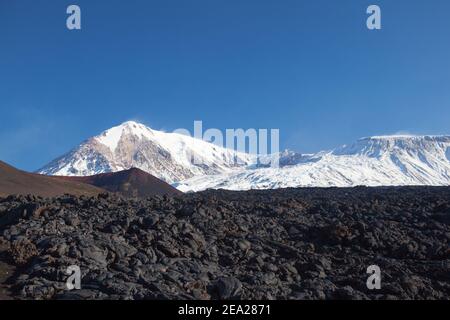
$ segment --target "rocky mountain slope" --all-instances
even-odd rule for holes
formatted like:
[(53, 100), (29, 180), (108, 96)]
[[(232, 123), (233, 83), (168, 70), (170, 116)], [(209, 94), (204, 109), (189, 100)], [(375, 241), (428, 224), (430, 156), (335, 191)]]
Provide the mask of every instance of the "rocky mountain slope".
[(110, 173), (106, 173), (90, 176), (83, 177), (75, 176), (58, 176), (58, 178), (65, 179), (69, 181), (77, 181), (95, 186), (111, 192), (115, 192), (127, 197), (135, 197), (144, 198), (156, 195), (174, 195), (181, 194), (182, 192), (163, 181), (137, 168), (133, 168), (131, 169)]
[(58, 196), (65, 194), (90, 196), (108, 192), (114, 192), (126, 197), (135, 197), (144, 198), (156, 195), (172, 195), (181, 194), (181, 192), (170, 185), (151, 175), (141, 170), (134, 168), (117, 172), (101, 174), (83, 177), (57, 176), (49, 176), (38, 174), (30, 173), (18, 170), (0, 161), (0, 196), (17, 195), (28, 195), (46, 197)]
[(66, 193), (76, 195), (95, 195), (105, 191), (104, 190), (91, 185), (76, 181), (71, 181), (59, 179), (57, 177), (53, 177), (30, 173), (19, 170), (1, 161), (0, 162), (0, 196), (5, 196), (13, 194), (27, 195), (29, 194), (47, 197), (62, 195)]

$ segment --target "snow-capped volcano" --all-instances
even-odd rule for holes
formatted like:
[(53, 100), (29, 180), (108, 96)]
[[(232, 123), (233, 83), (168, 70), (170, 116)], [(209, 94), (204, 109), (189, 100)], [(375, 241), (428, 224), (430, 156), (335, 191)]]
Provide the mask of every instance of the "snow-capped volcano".
[[(332, 186), (340, 187), (362, 185), (372, 186), (389, 185), (450, 185), (450, 136), (418, 136), (400, 135), (363, 138), (350, 145), (345, 145), (330, 151), (323, 151), (313, 154), (301, 154), (291, 151), (286, 151), (279, 154), (279, 168), (263, 167), (259, 165), (256, 156), (237, 152), (194, 138), (176, 133), (168, 133), (151, 129), (140, 123), (129, 121), (105, 131), (99, 135), (89, 139), (71, 151), (42, 168), (39, 173), (54, 175), (84, 176), (130, 169), (134, 166), (174, 185), (182, 191), (197, 191), (209, 188), (220, 188), (236, 190), (313, 186), (327, 187)], [(200, 161), (193, 162), (193, 156)]]
[(301, 155), (296, 153), (286, 152), (280, 155), (280, 168), (238, 169), (232, 172), (213, 176), (196, 177), (177, 183), (176, 186), (183, 191), (197, 191), (212, 188), (220, 188), (236, 190), (276, 188), (305, 186), (324, 187), (336, 186), (341, 187), (361, 185), (371, 186), (406, 185), (450, 185), (450, 136), (404, 136), (382, 136), (363, 138), (352, 144), (343, 146), (331, 151), (324, 151), (309, 155)]
[(138, 168), (170, 183), (195, 176), (223, 173), (227, 172), (238, 166), (245, 166), (251, 164), (255, 157), (247, 154), (238, 153), (198, 139), (177, 133), (170, 133), (154, 130), (142, 124), (133, 121), (129, 121), (105, 131), (99, 135), (89, 139), (68, 153), (56, 159), (37, 172), (50, 175), (77, 176), (84, 176), (129, 169), (133, 167)]

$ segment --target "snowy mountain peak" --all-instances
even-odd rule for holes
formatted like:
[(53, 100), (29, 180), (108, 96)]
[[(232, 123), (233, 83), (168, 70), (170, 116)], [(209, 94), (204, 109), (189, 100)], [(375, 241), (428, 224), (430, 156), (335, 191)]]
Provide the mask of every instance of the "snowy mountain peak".
[(403, 135), (390, 135), (388, 136), (377, 136), (362, 138), (350, 145), (345, 145), (332, 151), (334, 155), (363, 155), (371, 157), (380, 157), (394, 153), (401, 153), (438, 152), (450, 142), (450, 136), (425, 136)]
[(444, 138), (448, 138), (450, 136), (440, 135), (422, 135), (402, 134), (396, 134), (392, 135), (380, 135), (376, 136), (364, 137), (358, 140), (413, 140), (430, 139), (432, 140)]
[(195, 191), (213, 188), (236, 189), (234, 190), (310, 186), (327, 187), (331, 186), (380, 185), (450, 185), (450, 136), (425, 136), (399, 135), (366, 137), (330, 151), (323, 151), (313, 154), (302, 154), (287, 150), (279, 153), (280, 168), (273, 168), (259, 165), (255, 155), (244, 154), (220, 147), (214, 144), (176, 133), (168, 133), (152, 129), (136, 121), (127, 121), (87, 140), (71, 151), (42, 168), (39, 172), (52, 175), (70, 175), (83, 176), (123, 170), (136, 167), (177, 186), (181, 191)]
[(348, 186), (365, 185), (369, 186), (392, 185), (450, 185), (450, 136), (379, 136), (360, 139), (351, 144), (340, 147), (331, 151), (324, 151), (309, 155), (305, 155), (289, 152), (282, 153), (280, 160), (281, 167), (277, 169), (269, 168), (259, 168), (252, 170), (245, 169), (215, 176), (195, 177), (178, 183), (177, 187), (183, 191), (197, 191), (212, 188), (218, 188), (240, 190), (308, 186), (315, 187)]
[(129, 169), (133, 167), (138, 168), (170, 183), (198, 175), (215, 174), (227, 172), (235, 167), (250, 165), (255, 161), (254, 156), (235, 152), (195, 138), (176, 133), (170, 133), (154, 130), (140, 123), (133, 121), (128, 121), (111, 128), (94, 137), (87, 140), (68, 153), (50, 163), (37, 172), (44, 174), (53, 175), (84, 176)]
[(366, 137), (357, 140), (368, 143), (380, 143), (403, 144), (407, 143), (408, 144), (417, 144), (446, 142), (450, 141), (450, 136), (444, 135), (409, 135), (403, 134), (405, 135), (386, 135)]
[(153, 135), (153, 131), (149, 128), (142, 124), (134, 121), (127, 121), (118, 126), (113, 127), (103, 132), (98, 136), (94, 137), (95, 140), (109, 148), (111, 152), (115, 152), (116, 149), (123, 135), (132, 135), (138, 138), (145, 138)]

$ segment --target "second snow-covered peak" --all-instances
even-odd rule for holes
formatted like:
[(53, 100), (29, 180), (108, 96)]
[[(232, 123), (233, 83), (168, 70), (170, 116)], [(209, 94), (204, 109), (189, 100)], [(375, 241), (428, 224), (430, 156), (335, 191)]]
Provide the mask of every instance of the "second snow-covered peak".
[(384, 136), (377, 136), (362, 138), (350, 145), (345, 145), (333, 150), (333, 155), (362, 155), (372, 157), (379, 157), (385, 155), (389, 155), (401, 152), (401, 153), (405, 152), (406, 153), (411, 152), (415, 153), (420, 152), (438, 152), (450, 146), (450, 136), (436, 136), (428, 135), (424, 136), (414, 135), (388, 135)]

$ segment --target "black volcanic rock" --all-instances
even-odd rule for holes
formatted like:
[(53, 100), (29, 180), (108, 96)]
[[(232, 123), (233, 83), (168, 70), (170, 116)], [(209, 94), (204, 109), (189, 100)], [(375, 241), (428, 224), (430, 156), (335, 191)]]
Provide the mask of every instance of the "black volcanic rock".
[[(450, 228), (448, 221), (450, 202), (450, 187), (359, 188), (314, 188), (235, 192), (222, 190), (172, 196), (155, 196), (144, 199), (128, 199), (115, 195), (100, 195), (92, 197), (63, 196), (47, 199), (36, 197), (12, 196), (0, 200), (0, 243), (7, 249), (0, 257), (18, 269), (10, 279), (12, 294), (15, 298), (50, 299), (450, 299)], [(70, 291), (65, 290), (66, 268), (72, 265), (80, 266), (82, 274), (81, 290)], [(371, 265), (378, 265), (382, 272), (381, 290), (368, 290), (366, 268)]]

